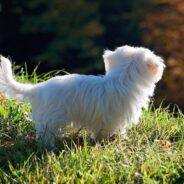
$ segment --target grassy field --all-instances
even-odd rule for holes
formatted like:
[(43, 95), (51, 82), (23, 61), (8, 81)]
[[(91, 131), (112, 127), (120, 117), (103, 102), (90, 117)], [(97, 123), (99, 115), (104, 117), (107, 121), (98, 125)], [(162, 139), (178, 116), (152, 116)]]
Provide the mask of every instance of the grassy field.
[[(71, 133), (66, 135), (64, 139), (57, 142), (56, 148), (52, 150), (45, 150), (36, 145), (34, 125), (31, 120), (31, 110), (30, 106), (13, 100), (9, 101), (2, 97), (0, 100), (0, 183), (84, 183), (88, 184), (92, 183), (97, 184), (110, 183), (125, 183), (129, 184), (134, 183), (184, 183), (184, 115), (179, 112), (176, 114), (169, 112), (167, 108), (149, 109), (144, 112), (139, 124), (128, 131), (128, 138), (125, 140), (121, 140), (118, 135), (112, 140), (101, 143), (96, 143), (90, 139), (86, 132), (83, 131), (77, 135)], [(36, 83), (38, 78), (32, 73), (32, 81)], [(45, 78), (50, 77), (48, 73)]]

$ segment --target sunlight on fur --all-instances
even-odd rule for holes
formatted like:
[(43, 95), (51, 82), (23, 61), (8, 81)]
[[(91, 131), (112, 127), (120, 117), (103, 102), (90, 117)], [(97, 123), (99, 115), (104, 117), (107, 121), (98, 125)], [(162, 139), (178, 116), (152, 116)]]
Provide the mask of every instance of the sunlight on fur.
[(35, 124), (36, 132), (40, 145), (50, 147), (54, 146), (55, 136), (58, 135), (59, 130), (65, 128), (65, 127), (84, 128), (89, 131), (92, 137), (98, 140), (107, 139), (113, 134), (120, 131), (123, 137), (125, 135), (127, 128), (131, 128), (133, 124), (137, 124), (141, 115), (142, 108), (146, 108), (150, 98), (154, 94), (155, 84), (161, 79), (165, 66), (163, 60), (148, 49), (141, 47), (122, 46), (113, 51), (108, 50), (104, 52), (103, 56), (105, 65), (106, 74), (103, 76), (83, 75), (75, 74), (54, 77), (47, 81), (35, 85), (18, 83), (14, 79), (11, 67), (11, 62), (6, 58), (2, 56), (0, 58), (1, 62), (0, 71), (0, 92), (3, 92), (8, 98), (12, 98), (29, 101), (32, 107), (32, 119)]

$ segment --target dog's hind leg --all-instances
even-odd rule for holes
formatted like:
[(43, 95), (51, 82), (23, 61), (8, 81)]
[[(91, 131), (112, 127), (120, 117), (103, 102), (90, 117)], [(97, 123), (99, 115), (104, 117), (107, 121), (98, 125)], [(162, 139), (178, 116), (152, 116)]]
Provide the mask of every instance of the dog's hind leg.
[(41, 147), (45, 147), (50, 148), (54, 147), (55, 143), (56, 135), (57, 137), (57, 134), (58, 130), (59, 132), (58, 127), (52, 125), (52, 127), (48, 125), (50, 124), (48, 123), (46, 124), (40, 124), (36, 126), (36, 138), (38, 143)]

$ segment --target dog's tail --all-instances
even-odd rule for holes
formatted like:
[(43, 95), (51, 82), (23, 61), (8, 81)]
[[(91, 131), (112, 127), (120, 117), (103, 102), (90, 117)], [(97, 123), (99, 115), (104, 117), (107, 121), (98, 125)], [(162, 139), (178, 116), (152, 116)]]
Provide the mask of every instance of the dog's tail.
[(23, 100), (27, 99), (28, 96), (28, 99), (30, 94), (32, 87), (33, 89), (33, 85), (29, 84), (23, 84), (16, 81), (15, 80), (13, 76), (12, 68), (10, 60), (0, 55), (0, 88), (0, 92), (2, 92), (6, 97), (10, 97), (11, 98)]

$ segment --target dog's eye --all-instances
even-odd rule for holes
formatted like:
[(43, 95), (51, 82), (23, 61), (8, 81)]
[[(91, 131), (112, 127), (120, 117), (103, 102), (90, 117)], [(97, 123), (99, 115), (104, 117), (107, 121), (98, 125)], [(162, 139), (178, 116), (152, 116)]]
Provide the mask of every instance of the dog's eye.
[(147, 68), (150, 74), (151, 73), (153, 75), (155, 75), (156, 74), (158, 69), (158, 65), (154, 63), (147, 62), (146, 65)]

